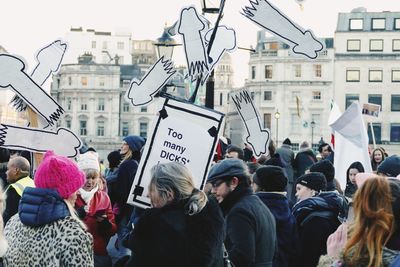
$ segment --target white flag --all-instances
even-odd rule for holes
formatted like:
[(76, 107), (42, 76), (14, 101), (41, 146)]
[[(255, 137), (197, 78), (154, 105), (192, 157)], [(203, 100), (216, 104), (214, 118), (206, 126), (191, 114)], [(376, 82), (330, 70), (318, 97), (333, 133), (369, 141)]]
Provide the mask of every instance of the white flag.
[[(335, 176), (339, 181), (343, 190), (346, 186), (346, 172), (349, 166), (354, 162), (358, 161), (362, 163), (366, 172), (372, 172), (370, 157), (368, 151), (368, 137), (366, 128), (363, 119), (360, 106), (358, 102), (353, 102), (347, 110), (334, 121), (329, 121), (330, 125), (335, 132), (335, 155), (334, 160)], [(338, 110), (336, 108), (331, 110), (337, 114)], [(332, 114), (331, 118), (338, 117)]]

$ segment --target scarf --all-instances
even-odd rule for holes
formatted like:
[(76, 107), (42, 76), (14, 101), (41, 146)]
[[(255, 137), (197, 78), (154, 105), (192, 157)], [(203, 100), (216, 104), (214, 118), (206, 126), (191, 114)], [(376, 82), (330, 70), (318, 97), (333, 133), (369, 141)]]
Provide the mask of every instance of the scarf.
[(88, 212), (89, 208), (89, 204), (94, 195), (98, 190), (98, 185), (91, 190), (92, 191), (87, 191), (81, 188), (80, 187), (79, 192), (81, 196), (81, 197), (84, 201), (87, 204), (84, 207), (85, 212)]

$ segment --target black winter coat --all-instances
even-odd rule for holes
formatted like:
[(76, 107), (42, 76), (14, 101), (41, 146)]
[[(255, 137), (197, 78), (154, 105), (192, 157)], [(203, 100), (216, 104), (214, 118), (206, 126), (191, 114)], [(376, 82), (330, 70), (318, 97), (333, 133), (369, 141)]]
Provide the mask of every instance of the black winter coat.
[(227, 236), (225, 241), (225, 245), (229, 255), (230, 260), (234, 263), (234, 266), (242, 267), (255, 266), (272, 267), (273, 258), (276, 250), (276, 229), (275, 220), (270, 211), (252, 191), (250, 187), (239, 184), (220, 204), (226, 218), (226, 232)]
[(224, 219), (216, 201), (213, 199), (209, 199), (208, 203), (199, 214), (189, 216), (184, 213), (186, 201), (169, 204), (161, 208), (152, 208), (145, 211), (138, 221), (129, 239), (129, 247), (132, 251), (132, 256), (124, 267), (155, 267), (159, 266), (190, 267), (219, 267), (223, 266)]
[(298, 228), (300, 244), (300, 249), (297, 261), (299, 267), (312, 267), (317, 266), (320, 256), (326, 254), (326, 243), (329, 235), (336, 231), (341, 222), (339, 221), (338, 216), (343, 217), (347, 216), (348, 208), (348, 203), (344, 197), (335, 192), (323, 192), (315, 197), (312, 197), (299, 202), (293, 207), (293, 213), (295, 217)]
[(317, 162), (317, 159), (315, 155), (311, 149), (306, 149), (298, 152), (296, 156), (294, 161), (295, 177), (297, 178), (304, 174), (307, 169), (313, 164)]
[(132, 206), (126, 203), (135, 177), (138, 166), (138, 162), (134, 159), (130, 159), (122, 162), (119, 166), (116, 179), (114, 181), (109, 193), (110, 199), (112, 203), (118, 204), (119, 210), (119, 214), (117, 214), (116, 219), (117, 223), (119, 223), (120, 219), (125, 216), (130, 217), (133, 210)]
[(297, 257), (298, 243), (299, 243), (297, 230), (296, 221), (293, 215), (292, 215), (288, 200), (286, 196), (280, 194), (268, 192), (257, 192), (256, 194), (262, 201), (270, 210), (274, 217), (276, 221), (276, 228), (278, 244), (277, 252), (274, 258), (273, 265), (275, 267), (279, 267), (298, 266), (295, 262)]

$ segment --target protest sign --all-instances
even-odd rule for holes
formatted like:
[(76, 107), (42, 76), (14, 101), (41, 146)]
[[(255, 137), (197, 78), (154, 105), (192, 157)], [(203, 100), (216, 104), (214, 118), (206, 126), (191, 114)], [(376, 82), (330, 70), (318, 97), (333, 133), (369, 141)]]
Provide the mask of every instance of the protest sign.
[(251, 98), (249, 93), (244, 89), (236, 92), (232, 92), (230, 95), (246, 129), (247, 133), (246, 141), (250, 144), (255, 155), (258, 157), (268, 152), (268, 146), (270, 139), (271, 135), (269, 129), (264, 129), (261, 124), (261, 120), (258, 112)]
[(251, 20), (262, 28), (264, 28), (284, 43), (290, 46), (291, 50), (295, 55), (310, 59), (317, 59), (318, 53), (324, 49), (324, 45), (315, 37), (311, 30), (306, 30), (294, 22), (281, 11), (273, 5), (268, 0), (249, 0), (249, 5), (244, 7), (242, 10), (242, 14), (246, 17)]
[(379, 114), (381, 107), (380, 105), (368, 103), (364, 103), (366, 104), (363, 104), (362, 113), (363, 115), (367, 115), (377, 117), (379, 116)]
[(174, 162), (178, 162), (186, 166), (193, 173), (195, 188), (202, 189), (206, 181), (207, 174), (214, 155), (219, 133), (222, 127), (223, 114), (215, 111), (206, 109), (192, 104), (179, 102), (171, 99), (166, 99), (164, 104), (158, 115), (153, 122), (153, 130), (147, 140), (134, 180), (127, 203), (145, 208), (150, 207), (150, 199), (147, 197), (150, 180), (150, 171), (153, 166), (160, 163)]

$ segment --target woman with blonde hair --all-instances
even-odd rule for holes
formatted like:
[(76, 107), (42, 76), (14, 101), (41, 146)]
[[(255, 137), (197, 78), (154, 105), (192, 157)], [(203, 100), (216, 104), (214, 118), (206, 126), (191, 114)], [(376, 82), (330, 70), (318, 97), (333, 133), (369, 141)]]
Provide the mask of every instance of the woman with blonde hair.
[(224, 220), (216, 200), (207, 198), (205, 193), (195, 188), (192, 176), (188, 169), (179, 163), (173, 162), (154, 166), (151, 171), (151, 181), (149, 187), (149, 196), (153, 207), (145, 211), (136, 224), (129, 238), (129, 246), (132, 250), (132, 255), (125, 267), (142, 266), (171, 266), (180, 267), (193, 266), (197, 267), (222, 266), (223, 254), (223, 241), (224, 237), (223, 230)]
[[(394, 218), (392, 210), (390, 186), (388, 180), (382, 177), (375, 177), (365, 181), (363, 185), (356, 191), (353, 201), (354, 209), (354, 222), (349, 226), (348, 237), (346, 239), (347, 230), (347, 226), (343, 225), (333, 234), (328, 239), (327, 245), (328, 249), (328, 257), (324, 256), (320, 259), (320, 266), (349, 266), (386, 267), (390, 265), (400, 253), (399, 251), (391, 250), (385, 247), (391, 235), (394, 228)], [(340, 258), (335, 265), (330, 265), (333, 258)], [(344, 245), (343, 253), (340, 253), (340, 248)]]
[(36, 171), (34, 181), (36, 188), (26, 187), (21, 198), (18, 213), (10, 219), (5, 228), (5, 236), (10, 245), (4, 257), (4, 265), (16, 267), (41, 266), (61, 267), (66, 266), (77, 266), (93, 267), (93, 240), (91, 235), (87, 232), (84, 224), (76, 215), (73, 207), (77, 197), (77, 192), (84, 184), (84, 175), (73, 161), (65, 157), (57, 155), (49, 150), (44, 156), (43, 160)]
[(110, 199), (113, 204), (113, 208), (115, 215), (115, 220), (117, 224), (117, 233), (118, 239), (117, 243), (118, 247), (118, 253), (117, 257), (118, 261), (118, 266), (123, 266), (123, 263), (130, 257), (130, 250), (124, 246), (123, 240), (130, 230), (128, 224), (134, 209), (132, 206), (126, 203), (128, 198), (139, 163), (141, 152), (145, 144), (146, 140), (140, 136), (131, 135), (123, 138), (123, 140), (120, 151), (120, 154), (122, 158), (122, 162), (120, 163), (117, 175), (113, 184), (108, 190), (108, 192)]
[(75, 209), (77, 210), (79, 217), (83, 220), (87, 227), (89, 233), (93, 236), (94, 248), (94, 267), (107, 267), (112, 265), (112, 261), (107, 251), (107, 245), (112, 235), (116, 234), (117, 227), (112, 209), (110, 200), (106, 192), (100, 189), (102, 185), (101, 178), (100, 167), (97, 155), (93, 153), (87, 152), (85, 154), (81, 154), (77, 159), (78, 167), (85, 173), (85, 184), (78, 190), (77, 199), (75, 203)]

